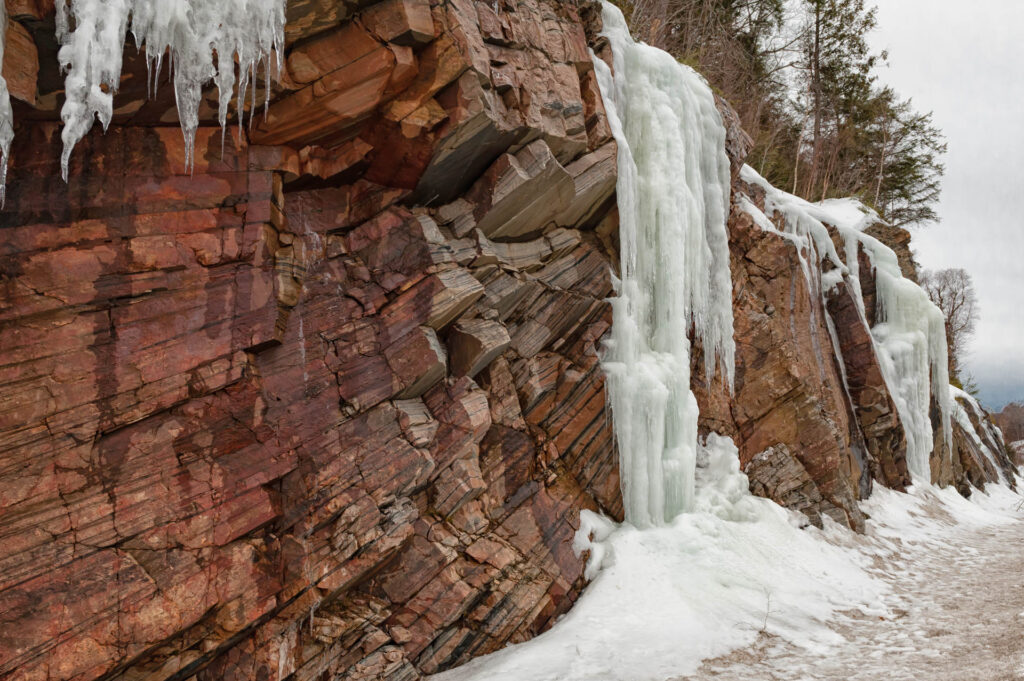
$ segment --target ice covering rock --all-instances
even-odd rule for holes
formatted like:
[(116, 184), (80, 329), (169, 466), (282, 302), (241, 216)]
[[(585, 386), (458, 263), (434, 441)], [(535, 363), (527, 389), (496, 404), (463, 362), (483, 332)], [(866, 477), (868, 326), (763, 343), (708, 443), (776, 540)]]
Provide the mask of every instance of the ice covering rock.
[[(7, 165), (10, 148), (14, 136), (13, 125), (13, 113), (7, 84), (5, 79), (0, 74), (0, 206), (4, 205)], [(5, 4), (0, 3), (0, 65), (2, 65), (4, 56), (7, 27), (7, 12)]]
[(113, 98), (121, 79), (122, 54), (129, 23), (137, 45), (145, 50), (151, 78), (155, 84), (166, 52), (173, 77), (180, 122), (186, 142), (186, 164), (191, 165), (202, 87), (213, 80), (219, 89), (219, 120), (225, 127), (231, 95), (237, 86), (237, 107), (241, 126), (251, 80), (253, 109), (256, 103), (256, 77), (261, 64), (266, 78), (268, 98), (273, 53), (279, 70), (284, 42), (285, 0), (57, 0), (56, 31), (61, 46), (58, 57), (62, 68), (68, 73), (65, 80), (66, 100), (60, 115), (64, 121), (62, 171), (66, 181), (70, 156), (75, 145), (91, 128), (97, 117), (106, 130), (113, 115)]
[(725, 151), (725, 131), (711, 91), (699, 75), (663, 51), (633, 41), (620, 10), (604, 2), (604, 34), (612, 45), (615, 73), (598, 58), (594, 61), (611, 128), (618, 144), (621, 278), (613, 305), (613, 326), (604, 361), (618, 447), (626, 520), (639, 527), (661, 525), (693, 506), (698, 407), (690, 388), (690, 346), (687, 333), (692, 329), (706, 351), (706, 375), (714, 375), (716, 358), (728, 383), (732, 385), (734, 349), (727, 224), (731, 169)]
[[(859, 252), (863, 251), (871, 261), (876, 283), (876, 316), (871, 332), (883, 375), (901, 418), (907, 438), (907, 465), (914, 482), (928, 484), (931, 479), (929, 460), (934, 444), (930, 411), (933, 399), (941, 414), (944, 441), (948, 444), (951, 438), (950, 422), (951, 402), (948, 387), (947, 349), (943, 314), (916, 283), (904, 277), (896, 254), (884, 244), (863, 232), (866, 227), (881, 220), (875, 213), (855, 200), (828, 201), (813, 204), (775, 188), (751, 168), (746, 165), (742, 171), (742, 180), (765, 190), (765, 214), (781, 219), (784, 234), (788, 234), (806, 254), (805, 275), (821, 289), (827, 289), (845, 278), (864, 316), (864, 303), (860, 280)], [(845, 247), (844, 258), (837, 252), (826, 224), (836, 229)], [(767, 217), (754, 215), (755, 219), (764, 229), (776, 229)], [(740, 205), (751, 214), (758, 212), (747, 200)]]

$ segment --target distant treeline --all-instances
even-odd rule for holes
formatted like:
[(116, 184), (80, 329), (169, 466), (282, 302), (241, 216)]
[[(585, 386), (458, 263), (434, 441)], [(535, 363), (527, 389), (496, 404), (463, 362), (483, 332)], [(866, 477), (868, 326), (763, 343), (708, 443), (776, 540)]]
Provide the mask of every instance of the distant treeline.
[(702, 73), (713, 87), (735, 107), (756, 145), (747, 161), (775, 185), (813, 201), (840, 196), (858, 196), (896, 227), (934, 221), (943, 170), (944, 137), (933, 123), (931, 113), (918, 113), (910, 102), (878, 82), (875, 71), (887, 55), (872, 52), (866, 37), (876, 24), (876, 11), (862, 0), (613, 0), (625, 13), (637, 38), (667, 50)]

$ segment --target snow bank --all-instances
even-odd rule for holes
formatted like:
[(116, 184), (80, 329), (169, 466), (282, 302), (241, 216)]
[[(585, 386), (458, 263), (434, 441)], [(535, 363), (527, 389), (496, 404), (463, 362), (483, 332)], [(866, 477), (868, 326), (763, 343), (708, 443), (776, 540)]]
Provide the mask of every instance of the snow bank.
[(690, 346), (686, 336), (692, 327), (705, 350), (707, 376), (713, 375), (717, 358), (727, 382), (732, 385), (734, 349), (728, 238), (726, 228), (730, 187), (729, 161), (725, 153), (725, 131), (710, 88), (695, 72), (661, 50), (633, 42), (620, 10), (604, 3), (604, 33), (613, 47), (615, 76), (604, 62), (594, 59), (608, 117), (618, 145), (617, 193), (620, 213), (621, 275), (613, 305), (613, 323), (603, 362), (618, 445), (626, 520), (639, 527), (658, 526), (693, 507), (698, 408), (690, 389)]
[(190, 165), (203, 86), (214, 81), (219, 89), (219, 122), (225, 127), (231, 95), (236, 89), (240, 126), (250, 81), (253, 81), (253, 105), (255, 109), (255, 78), (261, 64), (267, 81), (268, 99), (272, 52), (276, 54), (276, 66), (280, 70), (284, 42), (285, 0), (58, 0), (56, 18), (60, 65), (67, 73), (65, 81), (66, 101), (60, 113), (64, 122), (62, 172), (66, 181), (71, 150), (91, 128), (97, 117), (106, 130), (113, 115), (113, 98), (120, 84), (123, 48), (129, 24), (137, 45), (145, 49), (150, 79), (155, 86), (165, 54), (172, 72), (179, 116), (186, 143), (186, 162)]
[[(585, 511), (583, 523), (588, 536), (579, 538), (579, 548), (589, 549), (596, 576), (575, 606), (551, 631), (534, 640), (504, 650), (437, 677), (437, 681), (659, 681), (694, 672), (703, 660), (752, 643), (761, 632), (770, 633), (820, 653), (843, 640), (825, 624), (836, 610), (859, 609), (883, 615), (886, 586), (865, 571), (868, 558), (828, 542), (818, 529), (799, 530), (803, 517), (748, 493), (746, 476), (739, 472), (738, 452), (728, 439), (711, 436), (701, 453), (706, 459), (692, 512), (680, 516), (667, 526), (640, 530), (628, 525), (618, 526)], [(828, 533), (845, 533), (833, 524)]]
[(736, 449), (727, 439), (711, 436), (700, 454), (706, 458), (692, 513), (681, 515), (667, 526), (641, 530), (586, 513), (578, 547), (591, 550), (590, 568), (595, 577), (573, 609), (547, 633), (434, 677), (435, 681), (662, 681), (694, 673), (703, 661), (752, 644), (764, 631), (814, 655), (825, 656), (847, 643), (828, 623), (841, 621), (852, 612), (889, 619), (904, 604), (890, 582), (914, 567), (904, 561), (908, 544), (927, 547), (957, 546), (962, 530), (1007, 524), (1024, 519), (1021, 496), (998, 484), (965, 500), (953, 490), (923, 486), (907, 495), (880, 487), (861, 507), (869, 517), (866, 534), (860, 536), (826, 519), (826, 530), (800, 529), (802, 516), (746, 493), (746, 478), (739, 472)]

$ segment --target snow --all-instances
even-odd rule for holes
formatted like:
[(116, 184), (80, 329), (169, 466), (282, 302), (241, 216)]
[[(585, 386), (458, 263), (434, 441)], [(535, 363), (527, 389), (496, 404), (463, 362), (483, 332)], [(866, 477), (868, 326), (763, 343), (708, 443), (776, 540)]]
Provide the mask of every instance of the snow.
[(626, 681), (659, 681), (694, 672), (703, 660), (752, 643), (763, 632), (779, 636), (811, 651), (821, 652), (842, 641), (825, 623), (837, 610), (858, 609), (876, 615), (885, 614), (885, 586), (864, 571), (871, 558), (830, 543), (826, 537), (847, 532), (832, 524), (826, 532), (799, 529), (804, 517), (748, 493), (746, 477), (740, 472), (736, 447), (727, 439), (711, 435), (700, 453), (706, 458), (692, 512), (681, 515), (665, 526), (641, 530), (626, 524), (619, 526), (586, 511), (579, 547), (592, 550), (589, 568), (596, 577), (573, 608), (549, 632), (529, 642), (506, 649), (434, 678), (438, 681)]
[[(949, 443), (952, 406), (949, 390), (948, 361), (943, 314), (916, 283), (903, 277), (896, 254), (878, 240), (862, 232), (866, 227), (880, 221), (878, 215), (855, 199), (830, 200), (815, 204), (775, 188), (747, 165), (740, 174), (745, 182), (758, 186), (765, 191), (766, 219), (776, 214), (782, 216), (786, 232), (796, 238), (805, 274), (812, 291), (827, 291), (837, 285), (841, 278), (846, 279), (863, 316), (864, 308), (859, 269), (858, 250), (863, 249), (872, 263), (876, 285), (876, 321), (870, 330), (883, 375), (901, 418), (907, 438), (907, 463), (912, 477), (918, 485), (930, 483), (930, 457), (935, 444), (929, 408), (933, 400), (939, 406), (945, 443)], [(840, 258), (825, 224), (834, 226), (845, 243), (845, 258)], [(749, 213), (751, 206), (740, 204)], [(822, 275), (826, 262), (829, 270)]]
[[(5, 79), (0, 74), (0, 207), (4, 205), (7, 168), (10, 147), (14, 137), (13, 122), (13, 113), (7, 84)], [(7, 25), (8, 21), (6, 5), (0, 2), (0, 65), (2, 65), (4, 56)]]
[(284, 42), (285, 0), (57, 0), (57, 36), (61, 46), (58, 56), (62, 68), (67, 72), (65, 80), (66, 100), (60, 115), (64, 121), (62, 171), (65, 181), (72, 150), (98, 119), (106, 130), (113, 115), (113, 98), (120, 82), (123, 48), (129, 24), (137, 45), (144, 48), (154, 88), (166, 53), (172, 73), (179, 116), (186, 143), (186, 162), (190, 168), (203, 86), (214, 81), (219, 89), (219, 121), (225, 127), (231, 95), (236, 88), (240, 127), (250, 81), (255, 108), (256, 75), (261, 65), (269, 86), (271, 64), (280, 69)]
[(661, 525), (693, 507), (698, 407), (690, 389), (690, 348), (687, 335), (691, 326), (704, 347), (707, 376), (713, 376), (717, 359), (727, 384), (732, 385), (734, 350), (728, 240), (726, 229), (730, 186), (729, 162), (724, 149), (725, 131), (710, 88), (695, 72), (661, 50), (633, 42), (620, 10), (604, 3), (604, 33), (613, 47), (615, 76), (599, 58), (594, 60), (608, 116), (618, 147), (617, 191), (620, 215), (621, 275), (613, 305), (613, 326), (603, 360), (618, 446), (626, 520), (639, 528)]
[[(840, 654), (864, 661), (864, 648), (852, 648), (843, 631), (851, 623), (870, 622), (895, 630), (884, 652), (891, 655), (921, 639), (898, 626), (908, 597), (898, 591), (900, 584), (918, 571), (913, 561), (941, 551), (965, 555), (973, 551), (963, 538), (1020, 524), (1022, 498), (1002, 485), (990, 485), (967, 500), (952, 490), (920, 485), (907, 494), (880, 488), (860, 506), (869, 517), (866, 534), (859, 535), (825, 519), (826, 529), (799, 529), (803, 517), (766, 500), (749, 496), (733, 444), (725, 438), (710, 436), (700, 455), (708, 462), (697, 470), (700, 477), (693, 512), (681, 515), (665, 526), (642, 530), (585, 512), (577, 547), (592, 551), (588, 570), (595, 578), (572, 609), (547, 633), (434, 677), (434, 681), (663, 681), (693, 674), (707, 661), (768, 638), (811, 665)], [(915, 607), (927, 607), (928, 590), (913, 597)], [(770, 678), (765, 676), (740, 674), (740, 678)], [(795, 678), (819, 678), (811, 674), (797, 674)]]

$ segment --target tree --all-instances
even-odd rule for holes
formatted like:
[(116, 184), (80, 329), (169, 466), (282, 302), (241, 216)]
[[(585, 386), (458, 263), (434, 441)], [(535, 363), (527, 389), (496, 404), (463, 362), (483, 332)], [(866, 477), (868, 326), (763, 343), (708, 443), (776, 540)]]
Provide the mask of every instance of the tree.
[(875, 8), (866, 9), (864, 0), (802, 0), (806, 11), (801, 70), (807, 104), (804, 108), (811, 124), (811, 168), (802, 184), (804, 196), (813, 199), (825, 198), (844, 140), (849, 137), (848, 127), (862, 111), (858, 106), (869, 98), (874, 77), (872, 70), (881, 55), (872, 54), (867, 43), (867, 35), (876, 25)]
[(878, 159), (873, 205), (891, 225), (899, 227), (936, 220), (935, 205), (939, 198), (944, 167), (940, 160), (947, 148), (941, 131), (933, 125), (931, 113), (923, 114), (914, 111), (910, 100), (901, 101), (890, 88), (884, 88), (875, 95), (877, 112), (875, 121), (870, 131), (875, 137), (873, 155)]
[(949, 373), (954, 379), (962, 380), (961, 371), (968, 341), (975, 329), (978, 317), (977, 300), (971, 276), (963, 268), (923, 272), (920, 278), (922, 287), (945, 316), (946, 339), (949, 352)]
[(887, 222), (897, 227), (934, 220), (943, 170), (941, 158), (946, 149), (941, 132), (934, 126), (931, 114), (916, 113), (910, 100), (903, 100), (890, 88), (876, 86), (874, 69), (885, 54), (873, 54), (866, 38), (875, 25), (875, 9), (858, 0), (612, 0), (622, 8), (635, 35), (666, 50), (699, 71), (719, 94), (732, 104), (755, 144), (747, 161), (773, 184), (812, 201), (835, 197), (857, 196), (877, 210)]

